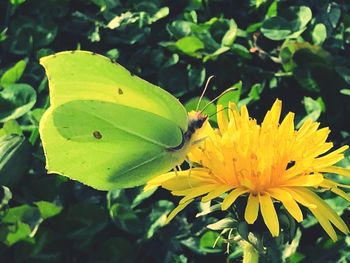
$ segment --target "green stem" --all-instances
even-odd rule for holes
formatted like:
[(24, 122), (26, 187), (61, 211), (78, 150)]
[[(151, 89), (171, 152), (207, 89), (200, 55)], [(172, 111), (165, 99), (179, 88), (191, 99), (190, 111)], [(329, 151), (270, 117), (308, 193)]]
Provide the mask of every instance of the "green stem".
[(257, 250), (249, 243), (245, 241), (242, 241), (241, 246), (243, 249), (243, 263), (258, 263), (259, 259), (259, 254)]

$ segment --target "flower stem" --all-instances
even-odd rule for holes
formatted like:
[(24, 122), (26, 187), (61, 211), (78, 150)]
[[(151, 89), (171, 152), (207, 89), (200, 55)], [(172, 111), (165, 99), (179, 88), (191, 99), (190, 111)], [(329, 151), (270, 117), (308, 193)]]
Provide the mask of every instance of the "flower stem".
[(258, 263), (259, 259), (259, 254), (257, 250), (249, 243), (245, 241), (243, 241), (242, 243), (241, 241), (241, 246), (243, 249), (243, 263)]

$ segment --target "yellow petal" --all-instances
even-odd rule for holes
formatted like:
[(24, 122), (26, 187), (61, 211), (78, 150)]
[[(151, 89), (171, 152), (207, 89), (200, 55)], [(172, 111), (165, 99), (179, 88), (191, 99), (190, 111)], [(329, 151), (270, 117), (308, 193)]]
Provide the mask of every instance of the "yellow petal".
[(324, 172), (329, 173), (342, 175), (348, 177), (350, 177), (350, 169), (343, 168), (341, 167), (331, 166), (329, 167), (321, 168), (321, 171)]
[(276, 128), (278, 124), (279, 121), (282, 108), (282, 103), (281, 101), (277, 99), (272, 106), (270, 111), (268, 111), (261, 125), (262, 130), (264, 130), (267, 128)]
[(289, 188), (281, 188), (291, 194), (294, 200), (296, 200), (296, 201), (304, 206), (310, 208), (308, 209), (317, 208), (317, 205), (315, 203), (307, 201), (309, 200), (305, 198), (297, 192), (294, 191), (294, 188), (293, 190)]
[(331, 191), (340, 196), (349, 202), (350, 202), (350, 197), (347, 193), (340, 189), (335, 187), (336, 188), (331, 188)]
[(187, 202), (180, 204), (173, 210), (172, 211), (168, 216), (166, 221), (165, 224), (167, 224), (180, 212), (189, 204), (194, 200), (188, 200)]
[(319, 158), (315, 159), (312, 165), (315, 170), (324, 168), (325, 167), (331, 166), (344, 158), (343, 154), (342, 154), (348, 147), (349, 146), (345, 145), (340, 148), (326, 155)]
[(215, 198), (220, 196), (224, 193), (232, 189), (232, 186), (228, 185), (223, 185), (219, 186), (215, 189), (207, 194), (207, 195), (203, 197), (201, 201), (205, 203)]
[(293, 190), (301, 195), (302, 195), (308, 200), (316, 204), (317, 206), (318, 207), (313, 209), (318, 211), (331, 222), (341, 231), (346, 234), (349, 233), (349, 229), (345, 223), (337, 213), (323, 200), (316, 194), (313, 192), (305, 188), (299, 188)]
[(217, 116), (218, 126), (221, 133), (222, 134), (227, 131), (228, 123), (227, 115), (226, 114), (226, 110), (225, 112), (222, 105), (217, 105)]
[(258, 216), (259, 208), (259, 199), (257, 195), (250, 194), (248, 198), (246, 207), (245, 212), (245, 219), (248, 224), (253, 224), (256, 220)]
[(259, 194), (259, 199), (261, 212), (265, 223), (268, 228), (270, 231), (273, 237), (277, 237), (279, 234), (279, 223), (278, 219), (277, 214), (270, 196), (267, 194)]
[(289, 179), (282, 183), (281, 182), (281, 186), (317, 186), (321, 184), (323, 182), (324, 178), (322, 174), (318, 173), (314, 174), (306, 175), (295, 176)]
[(191, 174), (188, 170), (184, 171), (177, 172), (177, 175), (173, 176), (168, 180), (163, 181), (161, 184), (162, 187), (171, 191), (180, 191), (185, 190), (196, 187), (213, 183), (214, 182), (216, 182), (210, 178), (206, 177), (206, 176), (209, 172), (210, 171), (204, 172), (206, 171), (200, 170), (192, 169)]
[(180, 201), (180, 205), (181, 204), (188, 201), (188, 200), (193, 199), (197, 197), (201, 196), (217, 188), (217, 185), (203, 185), (205, 186), (201, 186), (181, 191), (172, 192), (172, 194), (176, 195), (180, 195), (186, 196)]
[(322, 227), (334, 242), (337, 241), (337, 236), (335, 231), (333, 227), (327, 218), (328, 217), (326, 217), (316, 209), (310, 209), (310, 210)]
[(243, 194), (248, 192), (248, 190), (244, 188), (236, 188), (228, 194), (225, 198), (222, 203), (222, 210), (227, 210), (235, 201), (239, 196)]
[(176, 176), (174, 172), (170, 172), (168, 173), (157, 176), (154, 178), (148, 181), (147, 184), (144, 189), (145, 191), (154, 187), (156, 187), (160, 186), (163, 182), (168, 180)]
[(278, 188), (273, 188), (275, 189), (269, 189), (268, 192), (271, 196), (277, 200), (281, 201), (284, 206), (289, 213), (290, 214), (294, 217), (297, 222), (301, 222), (303, 219), (303, 215), (301, 210), (299, 206), (289, 193), (283, 190)]

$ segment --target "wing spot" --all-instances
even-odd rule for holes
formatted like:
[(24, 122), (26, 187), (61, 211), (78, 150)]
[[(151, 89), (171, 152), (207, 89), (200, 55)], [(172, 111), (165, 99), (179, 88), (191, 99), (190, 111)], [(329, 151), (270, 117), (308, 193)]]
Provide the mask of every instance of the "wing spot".
[(97, 53), (96, 52), (92, 52), (92, 55), (97, 55)]
[(94, 131), (93, 134), (93, 136), (97, 139), (102, 139), (102, 134), (98, 131)]
[(120, 88), (118, 88), (118, 94), (121, 95), (124, 93), (122, 89)]
[(71, 54), (73, 54), (77, 51), (75, 50), (73, 50), (72, 49)]

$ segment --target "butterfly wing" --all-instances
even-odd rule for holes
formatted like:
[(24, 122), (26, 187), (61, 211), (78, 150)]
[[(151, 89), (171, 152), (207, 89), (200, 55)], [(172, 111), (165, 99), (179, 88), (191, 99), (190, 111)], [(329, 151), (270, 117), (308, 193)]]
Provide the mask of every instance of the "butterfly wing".
[(80, 100), (91, 100), (106, 101), (142, 110), (156, 114), (173, 122), (185, 132), (188, 124), (187, 113), (185, 109), (179, 101), (169, 93), (162, 89), (136, 76), (133, 76), (130, 72), (120, 65), (103, 56), (85, 51), (65, 51), (53, 55), (42, 58), (40, 62), (44, 67), (49, 80), (51, 106), (54, 107), (69, 101)]
[(40, 132), (47, 161), (47, 167), (49, 171), (64, 175), (100, 190), (131, 187), (143, 184), (153, 176), (168, 171), (178, 162), (185, 158), (185, 149), (175, 152), (169, 151), (169, 148), (178, 146), (182, 141), (182, 131), (175, 123), (155, 114), (126, 106), (104, 101), (77, 100), (68, 102), (54, 108), (50, 108), (43, 117)]

